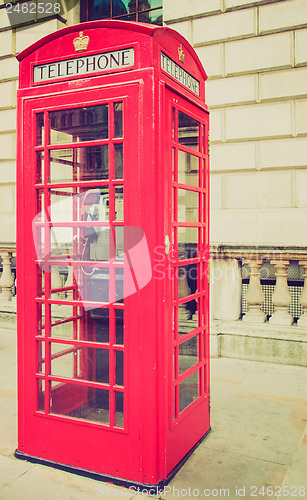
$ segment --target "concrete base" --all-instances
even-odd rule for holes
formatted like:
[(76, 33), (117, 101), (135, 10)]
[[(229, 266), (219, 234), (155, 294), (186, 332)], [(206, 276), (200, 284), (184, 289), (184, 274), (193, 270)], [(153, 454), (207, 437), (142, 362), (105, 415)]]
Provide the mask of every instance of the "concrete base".
[(277, 308), (276, 310), (269, 320), (269, 324), (276, 325), (291, 326), (293, 322), (293, 318), (289, 313), (287, 309), (288, 308)]
[(291, 365), (307, 366), (307, 328), (300, 328), (297, 324), (291, 327), (279, 326), (277, 327), (267, 322), (261, 325), (257, 325), (247, 324), (242, 321), (234, 321), (236, 322), (213, 320), (210, 327), (211, 351), (211, 357), (225, 357)]
[(243, 320), (245, 323), (262, 324), (265, 322), (267, 316), (260, 309), (252, 308), (251, 305), (247, 313), (243, 316)]

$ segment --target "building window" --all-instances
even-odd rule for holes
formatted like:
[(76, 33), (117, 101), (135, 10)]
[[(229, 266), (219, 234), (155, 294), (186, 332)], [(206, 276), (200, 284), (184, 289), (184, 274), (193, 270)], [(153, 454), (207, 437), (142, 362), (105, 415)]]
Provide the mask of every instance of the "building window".
[(112, 19), (141, 22), (162, 25), (162, 0), (83, 0), (81, 3), (81, 21), (88, 21), (100, 19)]

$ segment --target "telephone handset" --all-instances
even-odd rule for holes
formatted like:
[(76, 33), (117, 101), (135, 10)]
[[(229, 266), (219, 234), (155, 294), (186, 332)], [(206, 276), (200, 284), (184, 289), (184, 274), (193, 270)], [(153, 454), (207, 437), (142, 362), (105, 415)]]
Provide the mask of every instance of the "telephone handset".
[[(89, 245), (89, 260), (109, 260), (109, 246), (110, 230), (109, 226), (88, 226), (85, 230), (85, 246)], [(83, 205), (84, 218), (90, 222), (98, 221), (109, 222), (109, 195), (102, 193), (99, 189), (95, 189), (88, 192), (84, 198)], [(123, 193), (116, 192), (115, 195), (115, 202), (116, 220), (123, 220)], [(123, 251), (123, 245), (118, 233), (117, 236), (117, 251)]]

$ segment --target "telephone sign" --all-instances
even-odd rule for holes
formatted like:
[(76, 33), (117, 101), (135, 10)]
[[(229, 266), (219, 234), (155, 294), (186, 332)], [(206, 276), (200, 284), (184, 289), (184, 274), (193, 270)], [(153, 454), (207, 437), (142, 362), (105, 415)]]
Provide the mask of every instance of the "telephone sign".
[(205, 102), (205, 73), (195, 52), (182, 36), (170, 29), (150, 25), (111, 20), (91, 22), (69, 27), (47, 36), (19, 54), (18, 129), (18, 364), (19, 416), (17, 457), (124, 485), (165, 485), (190, 452), (209, 431), (209, 310), (208, 305), (209, 197), (208, 112)]

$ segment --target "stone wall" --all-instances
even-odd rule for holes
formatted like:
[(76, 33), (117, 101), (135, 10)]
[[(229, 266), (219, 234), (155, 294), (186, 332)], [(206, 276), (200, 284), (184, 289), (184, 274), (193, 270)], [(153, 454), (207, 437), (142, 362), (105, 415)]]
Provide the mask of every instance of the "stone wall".
[(210, 149), (211, 161), (211, 243), (275, 244), (305, 246), (307, 242), (306, 222), (307, 214), (307, 36), (307, 0), (193, 0), (187, 1), (164, 0), (164, 19), (168, 26), (178, 31), (190, 41), (201, 60), (208, 75), (207, 88), (207, 100), (211, 113)]

